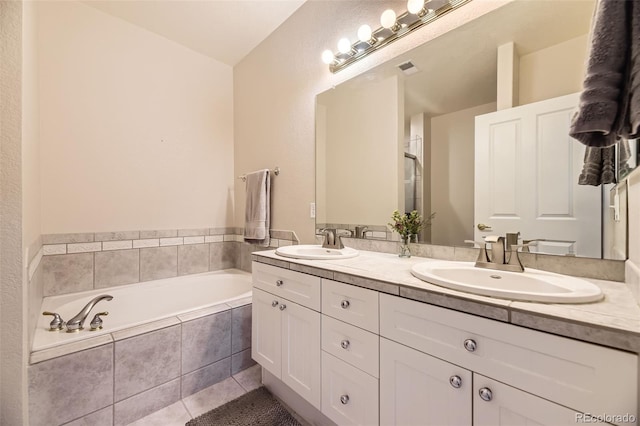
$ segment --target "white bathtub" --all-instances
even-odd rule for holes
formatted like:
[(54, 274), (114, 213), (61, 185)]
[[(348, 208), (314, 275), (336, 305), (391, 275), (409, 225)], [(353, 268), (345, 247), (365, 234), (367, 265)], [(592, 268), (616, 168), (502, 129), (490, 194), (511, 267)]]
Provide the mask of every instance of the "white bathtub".
[[(84, 330), (74, 333), (62, 331), (49, 332), (49, 323), (54, 317), (40, 315), (32, 347), (34, 352), (133, 327), (143, 324), (251, 296), (251, 274), (239, 270), (229, 269), (225, 270), (165, 279), (57, 296), (45, 297), (41, 307), (41, 312), (47, 311), (59, 313), (65, 322), (72, 318), (91, 300), (98, 295), (107, 294), (114, 297), (111, 301), (104, 300), (96, 304), (84, 322)], [(103, 317), (103, 330), (89, 331), (89, 324), (96, 313), (106, 311), (109, 315)]]

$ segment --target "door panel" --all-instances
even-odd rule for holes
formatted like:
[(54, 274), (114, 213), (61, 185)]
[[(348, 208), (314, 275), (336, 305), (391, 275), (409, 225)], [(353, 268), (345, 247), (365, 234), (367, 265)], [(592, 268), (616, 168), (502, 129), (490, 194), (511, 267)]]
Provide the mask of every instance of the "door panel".
[(578, 94), (573, 94), (475, 117), (476, 119), (475, 154), (475, 222), (491, 226), (491, 230), (483, 231), (474, 228), (476, 242), (486, 235), (503, 235), (509, 232), (520, 232), (523, 240), (546, 239), (530, 250), (536, 252), (601, 257), (601, 192), (599, 188), (578, 185), (577, 181), (584, 155), (585, 147), (568, 136), (570, 119), (578, 100)]

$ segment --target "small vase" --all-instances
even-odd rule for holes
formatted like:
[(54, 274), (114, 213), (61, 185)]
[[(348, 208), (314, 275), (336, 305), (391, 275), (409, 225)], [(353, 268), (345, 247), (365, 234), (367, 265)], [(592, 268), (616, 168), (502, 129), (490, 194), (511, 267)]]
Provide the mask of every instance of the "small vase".
[(409, 244), (410, 242), (410, 237), (408, 236), (401, 236), (400, 248), (399, 257), (404, 258), (410, 258), (411, 256), (410, 248)]

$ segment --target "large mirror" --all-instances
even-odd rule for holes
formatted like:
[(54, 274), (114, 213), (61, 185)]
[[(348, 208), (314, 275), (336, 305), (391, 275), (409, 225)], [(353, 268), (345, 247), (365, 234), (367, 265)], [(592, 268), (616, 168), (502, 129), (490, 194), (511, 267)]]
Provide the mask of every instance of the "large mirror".
[(487, 235), (520, 232), (521, 240), (541, 240), (530, 251), (554, 254), (624, 259), (626, 255), (626, 221), (622, 190), (611, 185), (598, 187), (577, 185), (585, 148), (568, 137), (568, 125), (582, 85), (594, 0), (525, 1), (510, 3), (317, 96), (316, 107), (316, 181), (317, 227), (353, 228), (366, 225), (365, 238), (394, 239), (387, 225), (394, 210), (405, 212), (417, 210), (424, 216), (436, 213), (431, 225), (419, 235), (420, 242), (452, 246), (464, 245), (465, 240), (477, 240)]

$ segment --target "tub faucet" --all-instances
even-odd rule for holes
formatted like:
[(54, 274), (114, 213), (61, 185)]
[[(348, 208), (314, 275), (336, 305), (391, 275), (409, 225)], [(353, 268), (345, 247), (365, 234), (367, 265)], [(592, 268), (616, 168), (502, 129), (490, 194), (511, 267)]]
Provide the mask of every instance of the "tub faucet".
[(90, 301), (80, 312), (67, 322), (66, 326), (67, 328), (67, 332), (75, 332), (83, 329), (83, 325), (92, 308), (99, 302), (103, 300), (111, 301), (113, 297), (109, 295), (99, 295)]

